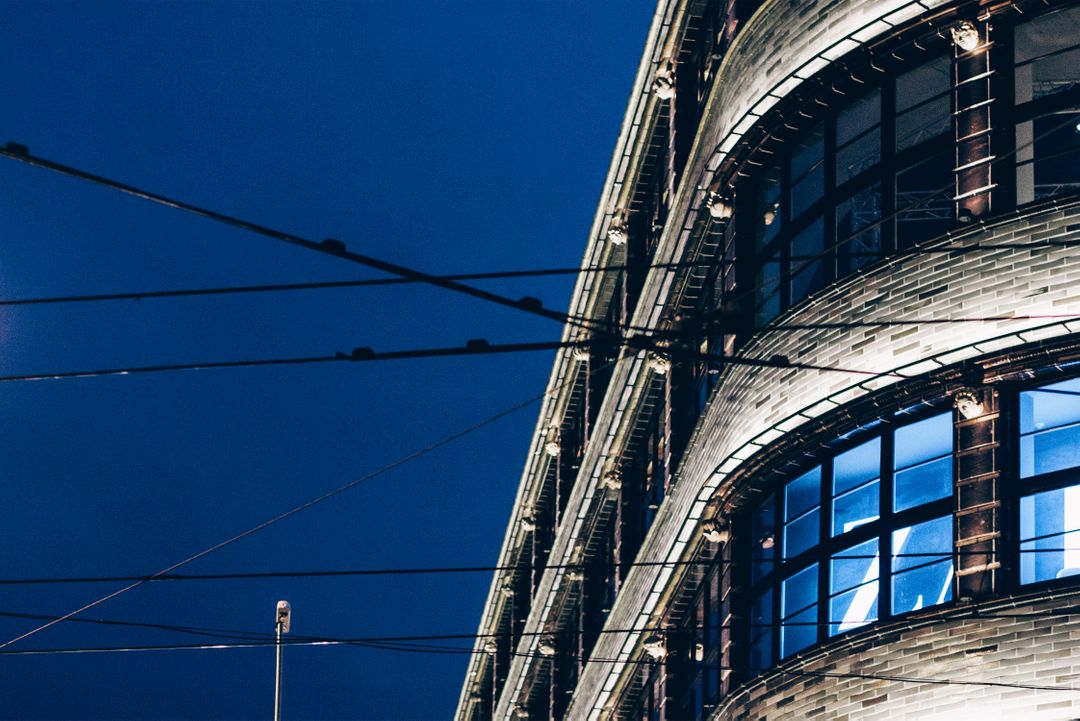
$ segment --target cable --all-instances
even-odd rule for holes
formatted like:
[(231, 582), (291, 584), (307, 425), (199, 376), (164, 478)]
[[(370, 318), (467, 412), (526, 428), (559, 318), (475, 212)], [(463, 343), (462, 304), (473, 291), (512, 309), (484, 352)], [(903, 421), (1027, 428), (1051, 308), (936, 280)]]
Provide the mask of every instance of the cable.
[[(349, 353), (337, 352), (333, 355), (268, 358), (224, 361), (209, 361), (50, 372), (0, 375), (0, 383), (55, 380), (75, 378), (90, 378), (199, 370), (316, 364), (336, 362), (367, 362), (544, 351), (588, 346), (592, 344), (607, 346), (623, 346), (638, 350), (653, 350), (657, 339), (643, 336), (634, 336), (619, 340), (599, 336), (590, 341), (548, 341), (524, 343), (492, 344), (482, 339), (471, 340), (464, 346), (459, 346), (379, 352), (367, 347), (358, 347)], [(729, 357), (686, 350), (666, 348), (661, 352), (681, 357), (686, 356), (744, 366), (805, 369), (884, 377), (908, 378), (909, 376), (893, 371), (880, 372), (831, 366), (817, 365), (791, 361), (786, 356), (777, 355), (764, 359)]]
[[(351, 280), (236, 286), (208, 288), (149, 291), (6, 299), (0, 299), (0, 306), (15, 306), (132, 300), (253, 293), (280, 292), (414, 284), (421, 281), (400, 277)], [(581, 268), (575, 267), (467, 273), (435, 276), (445, 280), (478, 280), (567, 275), (586, 275), (625, 271), (627, 266), (619, 265)], [(652, 264), (648, 268), (690, 268), (713, 264), (707, 261)]]
[[(197, 650), (248, 649), (277, 646), (277, 641), (269, 638), (265, 640), (251, 640), (227, 643), (147, 645), (53, 648), (0, 651), (0, 656), (28, 656)], [(748, 669), (752, 672), (773, 672), (785, 675), (817, 677), (848, 678), (939, 685), (959, 685), (983, 687), (999, 687), (1041, 691), (1080, 692), (1080, 688), (992, 681), (976, 681), (923, 677), (798, 670), (774, 666), (765, 668)], [(435, 653), (472, 654), (473, 650), (459, 647), (434, 647), (408, 646), (379, 639), (301, 638), (283, 638), (280, 645), (291, 647), (360, 646), (390, 650)], [(584, 658), (585, 662), (658, 665), (661, 661), (650, 659), (616, 659), (591, 656)], [(701, 663), (694, 663), (695, 669), (738, 670), (734, 667)], [(534, 659), (549, 660), (553, 658), (534, 653), (523, 653), (511, 651), (509, 655)], [(561, 658), (572, 660), (583, 660), (580, 656), (562, 653)]]
[(559, 322), (585, 328), (592, 328), (597, 322), (544, 308), (538, 300), (532, 297), (514, 299), (441, 276), (434, 275), (412, 268), (349, 250), (343, 242), (332, 238), (318, 242), (142, 189), (68, 166), (31, 155), (26, 147), (17, 143), (10, 142), (0, 150), (0, 156), (36, 167), (112, 189), (135, 197), (257, 234), (275, 240), (340, 258), (415, 282), (427, 284)]
[(413, 452), (282, 513), (268, 519), (244, 531), (202, 550), (151, 575), (145, 580), (140, 579), (85, 604), (61, 616), (39, 625), (0, 644), (2, 649), (36, 634), (58, 623), (65, 621), (138, 587), (159, 576), (165, 575), (279, 522), (364, 483), (369, 480), (395, 469), (531, 405), (536, 402), (561, 389), (560, 385), (499, 412), (473, 425), (449, 435), (425, 447)]
[[(13, 579), (0, 579), (0, 586), (13, 585), (83, 584), (88, 583), (144, 581), (153, 583), (187, 581), (252, 580), (260, 579), (385, 576), (392, 575), (437, 575), (471, 573), (493, 573), (518, 570), (520, 565), (479, 565), (473, 566), (415, 567), (356, 569), (237, 572), (190, 574), (129, 575), (66, 577), (44, 577)], [(684, 567), (688, 566), (721, 567), (740, 565), (740, 560), (702, 560), (677, 561), (637, 561), (622, 563), (604, 563), (552, 564), (543, 566), (545, 570), (614, 570), (637, 567)], [(957, 550), (946, 552), (920, 552), (889, 554), (886, 558), (927, 558), (932, 563), (960, 556), (988, 556), (991, 552)], [(842, 552), (829, 558), (848, 560), (873, 560), (879, 558), (881, 554), (846, 554)], [(1075, 549), (1057, 548), (1022, 548), (1018, 552), (1022, 554), (1061, 553)], [(779, 561), (768, 559), (749, 559), (751, 565), (779, 565)], [(1036, 537), (1021, 542), (1030, 543), (1041, 539)], [(1057, 532), (1044, 537), (1063, 535)]]

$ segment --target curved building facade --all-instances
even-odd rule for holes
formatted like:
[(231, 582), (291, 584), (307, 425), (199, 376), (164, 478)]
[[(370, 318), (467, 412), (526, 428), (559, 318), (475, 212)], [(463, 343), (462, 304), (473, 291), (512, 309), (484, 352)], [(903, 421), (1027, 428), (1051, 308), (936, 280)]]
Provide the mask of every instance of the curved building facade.
[(1074, 719), (1080, 717), (1080, 236), (1080, 3), (1073, 1), (660, 0), (573, 294), (564, 340), (579, 343), (556, 358), (458, 706), (461, 719)]

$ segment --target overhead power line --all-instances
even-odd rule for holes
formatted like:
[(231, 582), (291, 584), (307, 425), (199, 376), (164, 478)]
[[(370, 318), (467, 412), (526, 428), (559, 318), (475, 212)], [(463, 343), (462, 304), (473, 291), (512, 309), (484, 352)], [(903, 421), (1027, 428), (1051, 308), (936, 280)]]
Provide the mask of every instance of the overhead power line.
[(415, 282), (427, 284), (548, 319), (585, 328), (594, 327), (595, 322), (574, 317), (567, 314), (544, 308), (538, 299), (528, 296), (516, 299), (485, 290), (454, 280), (350, 250), (344, 242), (332, 238), (316, 241), (190, 203), (175, 199), (69, 166), (31, 155), (25, 145), (10, 142), (0, 150), (0, 156), (43, 169), (112, 189), (135, 197), (257, 234), (278, 241), (346, 260)]
[(293, 516), (399, 467), (417, 459), (529, 406), (550, 394), (558, 392), (562, 386), (560, 385), (509, 407), (468, 427), (448, 435), (437, 441), (283, 512), (155, 572), (145, 579), (139, 579), (95, 599), (69, 612), (40, 624), (29, 630), (0, 643), (0, 649), (4, 649), (18, 642), (35, 635), (59, 623), (64, 622), (130, 591), (160, 576), (164, 576), (236, 542), (253, 535), (281, 521)]

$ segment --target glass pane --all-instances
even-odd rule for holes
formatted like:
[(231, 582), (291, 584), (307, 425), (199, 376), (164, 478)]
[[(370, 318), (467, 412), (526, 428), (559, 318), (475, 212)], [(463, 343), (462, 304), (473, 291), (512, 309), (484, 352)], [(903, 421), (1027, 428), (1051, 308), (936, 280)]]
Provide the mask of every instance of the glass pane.
[(898, 174), (896, 183), (897, 231), (899, 247), (904, 248), (940, 235), (953, 226), (953, 209), (952, 192), (954, 183), (952, 153), (945, 153), (935, 156)]
[(1020, 458), (1022, 479), (1080, 465), (1080, 379), (1072, 379), (1020, 394)]
[(953, 568), (951, 560), (934, 563), (895, 575), (892, 582), (892, 614), (900, 614), (947, 602), (952, 600), (952, 586)]
[(785, 528), (784, 535), (784, 544), (783, 555), (785, 559), (792, 558), (818, 544), (820, 528), (819, 509), (815, 509), (798, 519), (789, 523)]
[(1063, 11), (1048, 14), (1018, 26), (1015, 32), (1015, 59), (1018, 64), (1015, 77), (1016, 103), (1023, 103), (1034, 98), (1067, 90), (1075, 86), (1080, 78), (1080, 52), (1074, 49), (1080, 36), (1080, 8), (1071, 8)]
[(836, 123), (837, 146), (842, 146), (861, 134), (880, 123), (881, 113), (881, 95), (880, 90), (876, 89), (862, 98), (853, 102), (838, 113)]
[(810, 608), (787, 619), (781, 623), (781, 656), (785, 657), (815, 643), (817, 639), (817, 608), (816, 604)]
[(877, 226), (861, 232), (862, 229), (881, 219), (881, 183), (876, 183), (838, 204), (836, 211), (836, 236), (840, 243), (837, 249), (838, 277), (841, 277), (881, 257), (881, 227)]
[(793, 181), (797, 181), (809, 172), (821, 167), (824, 155), (824, 141), (823, 124), (820, 124), (805, 136), (800, 138), (792, 153), (791, 162), (791, 177)]
[(855, 588), (878, 579), (879, 556), (878, 538), (873, 538), (867, 541), (844, 550), (834, 555), (831, 560), (830, 593), (832, 595)]
[(781, 626), (781, 655), (787, 655), (814, 643), (817, 637), (817, 613), (818, 567), (816, 563), (782, 582), (781, 591), (781, 614), (784, 621)]
[(880, 438), (875, 438), (839, 455), (834, 459), (833, 484), (833, 494), (837, 495), (878, 477), (880, 473), (881, 461), (881, 443)]
[(950, 92), (951, 86), (951, 59), (946, 56), (942, 56), (897, 77), (896, 83), (897, 97), (896, 103), (898, 112), (904, 111), (937, 95)]
[(953, 462), (951, 455), (895, 472), (894, 478), (894, 492), (893, 507), (894, 511), (900, 511), (952, 495)]
[(951, 515), (895, 530), (892, 535), (892, 551), (893, 555), (891, 568), (894, 573), (901, 573), (920, 566), (945, 560), (951, 561), (953, 545), (953, 524)]
[[(1032, 199), (1037, 200), (1049, 197), (1074, 193), (1080, 191), (1080, 113), (1069, 112), (1036, 118), (1033, 122), (1034, 144), (1034, 160), (1031, 164)], [(1080, 55), (1076, 60), (1080, 64)]]
[(750, 662), (751, 670), (756, 671), (765, 669), (772, 665), (772, 630), (773, 618), (772, 614), (773, 602), (773, 592), (770, 588), (756, 600), (752, 607), (750, 637), (751, 635)]
[(791, 219), (796, 218), (821, 197), (824, 192), (824, 144), (823, 125), (820, 125), (809, 134), (801, 138), (791, 156)]
[(836, 183), (838, 186), (862, 173), (880, 162), (881, 137), (879, 129), (874, 129), (837, 151)]
[(879, 562), (877, 538), (847, 549), (834, 556), (831, 561), (829, 621), (830, 635), (846, 631), (876, 620), (877, 616)]
[(752, 521), (752, 579), (754, 584), (773, 571), (775, 561), (776, 552), (775, 521), (775, 496), (771, 495), (755, 510)]
[(1021, 393), (1020, 398), (1021, 405), (1020, 432), (1024, 434), (1074, 423), (1080, 421), (1080, 377), (1042, 387), (1038, 389)]
[(948, 412), (898, 428), (895, 432), (894, 468), (899, 469), (952, 453), (953, 443), (952, 412)]
[(875, 480), (855, 490), (850, 491), (835, 498), (833, 505), (832, 536), (848, 532), (860, 526), (875, 520), (879, 517), (879, 482)]
[(763, 325), (774, 318), (779, 314), (781, 300), (779, 291), (780, 283), (780, 264), (778, 260), (771, 260), (762, 264), (761, 269), (757, 275), (755, 286), (755, 319), (758, 326)]
[(823, 220), (819, 218), (792, 240), (791, 253), (791, 302), (794, 304), (824, 286), (826, 282), (824, 261), (816, 258), (824, 251)]
[(946, 94), (901, 114), (896, 117), (896, 142), (895, 146), (898, 151), (908, 148), (947, 132), (951, 127), (951, 96)]
[(779, 204), (780, 198), (780, 170), (777, 166), (763, 172), (757, 185), (757, 196), (755, 200), (756, 233), (755, 240), (755, 248), (759, 251), (766, 249), (769, 244), (779, 231), (782, 224)]
[(791, 520), (820, 504), (820, 482), (821, 470), (819, 465), (787, 484), (785, 488), (785, 520)]
[(1070, 576), (1080, 573), (1080, 486), (1071, 486), (1021, 498), (1020, 509), (1021, 514), (1020, 546), (1021, 582), (1025, 584)]
[(781, 618), (786, 618), (812, 605), (816, 604), (818, 591), (818, 564), (814, 563), (782, 582), (781, 608)]

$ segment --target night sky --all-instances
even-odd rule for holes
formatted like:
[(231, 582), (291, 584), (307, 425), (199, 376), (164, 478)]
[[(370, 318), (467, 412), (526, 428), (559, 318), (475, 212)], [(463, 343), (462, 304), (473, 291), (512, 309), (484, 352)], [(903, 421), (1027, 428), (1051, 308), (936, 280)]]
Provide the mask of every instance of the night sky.
[[(16, 140), (40, 156), (316, 240), (333, 235), (358, 251), (439, 273), (575, 266), (581, 257), (654, 6), (650, 1), (524, 3), (40, 2), (0, 4), (0, 143)], [(193, 372), (0, 384), (0, 579), (148, 574), (544, 391), (552, 354), (520, 355)], [(153, 364), (330, 354), (364, 345), (383, 351), (459, 344), (477, 336), (496, 342), (556, 340), (559, 324), (433, 288), (403, 286), (0, 308), (0, 374), (18, 374)], [(374, 271), (0, 158), (0, 299), (378, 277)], [(539, 407), (535, 405), (184, 568), (193, 573), (494, 564)], [(272, 633), (275, 601), (288, 598), (294, 609), (293, 634), (329, 637), (475, 633), (490, 579), (487, 574), (175, 582), (144, 585), (87, 613), (88, 618)], [(7, 719), (257, 719), (272, 715), (273, 648), (0, 657), (0, 717)], [(447, 719), (456, 703), (468, 656), (335, 647), (286, 649), (283, 719)], [(217, 639), (154, 629), (66, 622), (2, 650), (213, 642)], [(0, 586), (0, 614), (61, 615), (124, 585), (115, 583)], [(565, 309), (573, 278), (491, 281), (483, 287)], [(0, 615), (0, 644), (42, 622)]]

